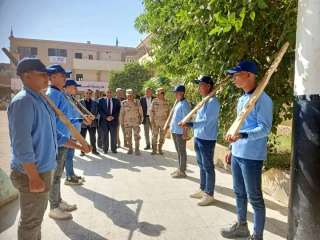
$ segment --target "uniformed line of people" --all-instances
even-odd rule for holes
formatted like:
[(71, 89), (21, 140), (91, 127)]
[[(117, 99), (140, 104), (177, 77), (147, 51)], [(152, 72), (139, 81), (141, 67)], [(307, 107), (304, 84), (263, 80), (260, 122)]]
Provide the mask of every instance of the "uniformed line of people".
[[(67, 203), (61, 196), (60, 185), (62, 173), (66, 169), (66, 185), (83, 184), (84, 178), (76, 175), (73, 169), (74, 148), (80, 150), (82, 155), (91, 152), (99, 156), (98, 147), (106, 154), (111, 150), (115, 155), (121, 144), (119, 134), (121, 129), (124, 135), (123, 146), (128, 148), (127, 154), (140, 155), (140, 124), (144, 125), (146, 144), (145, 150), (152, 148), (151, 154), (162, 154), (165, 137), (164, 125), (169, 115), (170, 107), (164, 96), (165, 92), (163, 88), (156, 89), (156, 98), (152, 99), (152, 89), (146, 88), (144, 98), (136, 99), (132, 89), (123, 90), (118, 87), (115, 98), (109, 88), (104, 97), (94, 100), (92, 90), (88, 90), (80, 103), (90, 111), (94, 118), (87, 115), (81, 116), (70, 101), (70, 97), (76, 94), (79, 84), (71, 79), (65, 80), (71, 75), (58, 64), (46, 68), (39, 59), (26, 58), (20, 61), (17, 67), (17, 74), (21, 77), (24, 87), (12, 100), (8, 108), (9, 128), (12, 151), (11, 180), (20, 193), (20, 202), (21, 212), (18, 230), (18, 239), (41, 239), (41, 224), (49, 198), (50, 206), (49, 217), (59, 220), (72, 218), (70, 212), (77, 209), (77, 205)], [(272, 101), (267, 94), (263, 93), (253, 110), (247, 117), (239, 134), (226, 136), (226, 140), (231, 143), (232, 151), (226, 157), (226, 161), (231, 164), (238, 219), (236, 223), (229, 228), (222, 229), (221, 234), (227, 238), (250, 237), (247, 239), (262, 240), (265, 220), (265, 207), (261, 187), (262, 164), (266, 157), (267, 139), (272, 123)], [(189, 196), (199, 200), (198, 206), (207, 206), (214, 203), (215, 177), (215, 169), (213, 161), (214, 151), (218, 133), (218, 123), (220, 108), (219, 100), (213, 96), (199, 109), (192, 121), (181, 122), (191, 109), (185, 97), (185, 85), (177, 85), (174, 90), (176, 102), (170, 123), (170, 129), (178, 157), (177, 169), (171, 174), (173, 178), (186, 178), (187, 162), (186, 142), (190, 127), (194, 132), (194, 147), (200, 172), (199, 190)], [(236, 114), (240, 113), (256, 87), (257, 65), (250, 61), (244, 61), (227, 72), (233, 77), (234, 83), (237, 87), (243, 89), (245, 93), (239, 100)], [(72, 137), (70, 131), (55, 115), (41, 95), (41, 91), (47, 88), (47, 94), (55, 104), (69, 119), (85, 138), (89, 131), (91, 147), (78, 145)], [(209, 76), (204, 76), (194, 81), (198, 86), (199, 94), (204, 98), (214, 89), (214, 80)], [(249, 199), (254, 211), (254, 230), (251, 236), (247, 224), (247, 203)], [(152, 133), (152, 141), (150, 141), (150, 128)], [(19, 121), (24, 118), (24, 125)], [(52, 83), (48, 87), (48, 79)], [(98, 137), (96, 147), (96, 132)]]

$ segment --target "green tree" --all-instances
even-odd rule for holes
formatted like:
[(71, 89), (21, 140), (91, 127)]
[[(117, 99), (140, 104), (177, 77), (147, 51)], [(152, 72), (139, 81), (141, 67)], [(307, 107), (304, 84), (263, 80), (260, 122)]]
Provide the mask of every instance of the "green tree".
[(131, 64), (126, 64), (123, 70), (124, 71), (116, 72), (112, 72), (110, 77), (109, 86), (114, 92), (116, 88), (131, 89), (133, 89), (135, 93), (139, 94), (142, 91), (144, 82), (148, 80), (151, 76), (152, 75), (152, 71), (146, 67), (141, 65), (137, 63), (129, 63)]
[[(226, 69), (231, 67), (243, 59), (253, 59), (260, 65), (260, 73), (258, 77), (260, 79), (270, 65), (276, 53), (285, 41), (289, 41), (291, 46), (284, 58), (277, 71), (273, 76), (266, 90), (274, 102), (274, 117), (273, 132), (275, 132), (277, 125), (286, 119), (291, 118), (292, 92), (292, 87), (297, 7), (297, 0), (157, 0), (144, 0), (145, 12), (136, 19), (136, 28), (141, 32), (152, 33), (152, 51), (158, 71), (171, 79), (187, 80), (187, 82), (202, 74), (210, 74), (219, 82), (224, 78)], [(227, 130), (235, 117), (235, 106), (237, 98), (241, 95), (241, 91), (235, 88), (231, 82), (218, 93), (221, 104), (221, 118), (220, 125), (222, 133)], [(190, 95), (194, 102), (199, 99), (194, 87), (188, 84), (191, 88)]]

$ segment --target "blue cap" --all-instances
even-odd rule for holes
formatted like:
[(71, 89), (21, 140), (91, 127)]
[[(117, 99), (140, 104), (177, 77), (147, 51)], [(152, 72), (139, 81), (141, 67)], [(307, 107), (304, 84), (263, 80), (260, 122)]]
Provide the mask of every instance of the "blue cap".
[(66, 71), (61, 65), (55, 64), (53, 65), (52, 65), (48, 67), (48, 71), (49, 75), (57, 73), (61, 73), (65, 75), (66, 77), (70, 77), (70, 74), (73, 72), (69, 71)]
[(64, 87), (70, 86), (74, 86), (79, 87), (82, 86), (76, 82), (76, 81), (72, 79), (69, 79), (65, 81), (65, 83)]
[(174, 90), (171, 91), (173, 92), (185, 92), (185, 86), (181, 84), (179, 84), (175, 86)]
[(230, 75), (232, 75), (239, 72), (244, 71), (249, 72), (255, 74), (259, 73), (258, 72), (258, 69), (257, 64), (253, 61), (246, 60), (242, 61), (236, 66), (226, 71)]
[(193, 81), (194, 83), (198, 84), (202, 83), (211, 84), (209, 85), (213, 86), (214, 82), (211, 76), (201, 76), (200, 78)]
[(26, 72), (35, 71), (39, 72), (48, 73), (48, 70), (44, 64), (37, 58), (24, 58), (18, 62), (17, 67), (17, 75), (21, 76), (22, 74)]

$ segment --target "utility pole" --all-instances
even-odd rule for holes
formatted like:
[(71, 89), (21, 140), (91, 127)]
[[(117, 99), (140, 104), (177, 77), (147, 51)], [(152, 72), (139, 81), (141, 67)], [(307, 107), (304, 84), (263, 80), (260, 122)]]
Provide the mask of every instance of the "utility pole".
[(291, 191), (289, 205), (288, 226), (288, 240), (316, 240), (320, 239), (320, 0), (299, 0), (298, 9), (295, 69), (294, 92), (295, 96), (293, 118), (293, 145), (291, 167)]

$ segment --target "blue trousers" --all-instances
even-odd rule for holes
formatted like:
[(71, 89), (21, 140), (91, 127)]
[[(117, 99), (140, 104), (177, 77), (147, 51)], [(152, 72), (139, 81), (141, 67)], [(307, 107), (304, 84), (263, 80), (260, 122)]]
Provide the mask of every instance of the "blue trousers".
[(216, 141), (214, 140), (205, 140), (197, 138), (195, 138), (194, 141), (194, 148), (196, 153), (196, 157), (200, 170), (200, 189), (208, 194), (208, 195), (213, 196), (214, 192), (215, 182), (215, 171), (213, 159), (214, 155), (214, 150)]
[(247, 222), (247, 203), (249, 199), (254, 211), (254, 235), (262, 237), (265, 223), (265, 218), (266, 212), (265, 205), (262, 192), (261, 184), (261, 180), (263, 161), (259, 160), (250, 160), (232, 156), (232, 160), (231, 164), (233, 180), (233, 187), (236, 198), (237, 214), (239, 223), (243, 223)]
[(73, 160), (75, 152), (75, 150), (70, 148), (67, 148), (66, 158), (65, 165), (66, 175), (67, 177), (71, 177), (71, 176), (75, 175), (73, 167)]

